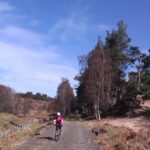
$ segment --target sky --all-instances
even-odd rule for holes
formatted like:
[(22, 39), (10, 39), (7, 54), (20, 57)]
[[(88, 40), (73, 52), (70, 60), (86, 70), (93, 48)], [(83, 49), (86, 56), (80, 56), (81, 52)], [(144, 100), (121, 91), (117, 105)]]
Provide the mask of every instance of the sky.
[(62, 77), (68, 78), (72, 87), (75, 87), (78, 83), (73, 79), (79, 72), (78, 56), (85, 55), (94, 48), (97, 42), (98, 36), (101, 36), (105, 43), (106, 31), (107, 30), (111, 31), (112, 29), (117, 27), (117, 22), (122, 19), (128, 26), (127, 32), (132, 39), (131, 44), (140, 48), (145, 53), (150, 47), (150, 8), (149, 10), (150, 0), (0, 0), (0, 84), (3, 84), (12, 88), (17, 92), (24, 92), (28, 91), (44, 93), (52, 97), (56, 97), (57, 88), (61, 81)]

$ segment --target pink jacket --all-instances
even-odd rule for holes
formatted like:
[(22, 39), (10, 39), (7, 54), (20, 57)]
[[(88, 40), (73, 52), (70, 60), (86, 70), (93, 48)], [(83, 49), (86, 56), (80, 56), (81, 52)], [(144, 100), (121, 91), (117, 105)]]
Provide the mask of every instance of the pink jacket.
[(61, 116), (56, 116), (56, 118), (54, 118), (54, 125), (55, 123), (58, 124), (62, 124), (63, 122), (63, 117)]

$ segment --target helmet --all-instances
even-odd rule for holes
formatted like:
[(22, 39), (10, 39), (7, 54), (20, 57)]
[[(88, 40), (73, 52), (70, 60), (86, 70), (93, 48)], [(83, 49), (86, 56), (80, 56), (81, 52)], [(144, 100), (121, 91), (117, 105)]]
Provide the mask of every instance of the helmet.
[(57, 115), (60, 116), (62, 114), (59, 112), (57, 112)]

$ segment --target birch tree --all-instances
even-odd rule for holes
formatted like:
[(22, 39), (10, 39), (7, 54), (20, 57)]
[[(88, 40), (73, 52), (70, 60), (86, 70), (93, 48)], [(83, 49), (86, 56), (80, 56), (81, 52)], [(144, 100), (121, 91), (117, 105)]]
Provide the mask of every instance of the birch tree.
[(62, 80), (59, 86), (58, 85), (57, 94), (57, 101), (56, 106), (57, 104), (57, 110), (61, 112), (62, 112), (63, 115), (67, 114), (71, 112), (72, 103), (74, 99), (74, 97), (73, 88), (71, 87), (68, 79), (62, 78)]
[[(104, 47), (100, 38), (99, 38), (98, 42), (94, 50), (90, 51), (88, 55), (86, 56), (82, 56), (79, 61), (81, 65), (80, 75), (75, 78), (80, 82), (80, 84), (77, 90), (78, 98), (80, 103), (85, 106), (89, 109), (93, 108), (94, 110), (95, 116), (97, 119), (101, 119), (100, 114), (101, 110), (103, 112), (107, 110), (109, 106), (110, 102), (110, 98), (111, 80), (111, 59), (109, 55), (109, 51), (107, 47)], [(88, 106), (91, 105), (91, 107)]]

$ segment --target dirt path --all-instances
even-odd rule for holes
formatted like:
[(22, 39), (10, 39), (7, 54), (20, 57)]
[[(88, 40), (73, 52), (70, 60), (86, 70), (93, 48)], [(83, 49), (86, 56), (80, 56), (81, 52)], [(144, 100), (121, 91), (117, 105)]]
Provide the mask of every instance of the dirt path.
[(61, 137), (59, 141), (60, 142), (55, 142), (54, 139), (55, 130), (54, 126), (50, 126), (46, 127), (40, 136), (36, 136), (28, 139), (27, 142), (26, 142), (15, 149), (13, 150), (98, 150), (98, 146), (95, 142), (94, 144), (92, 133), (89, 130), (84, 123), (75, 121), (66, 121), (64, 122), (63, 131)]

